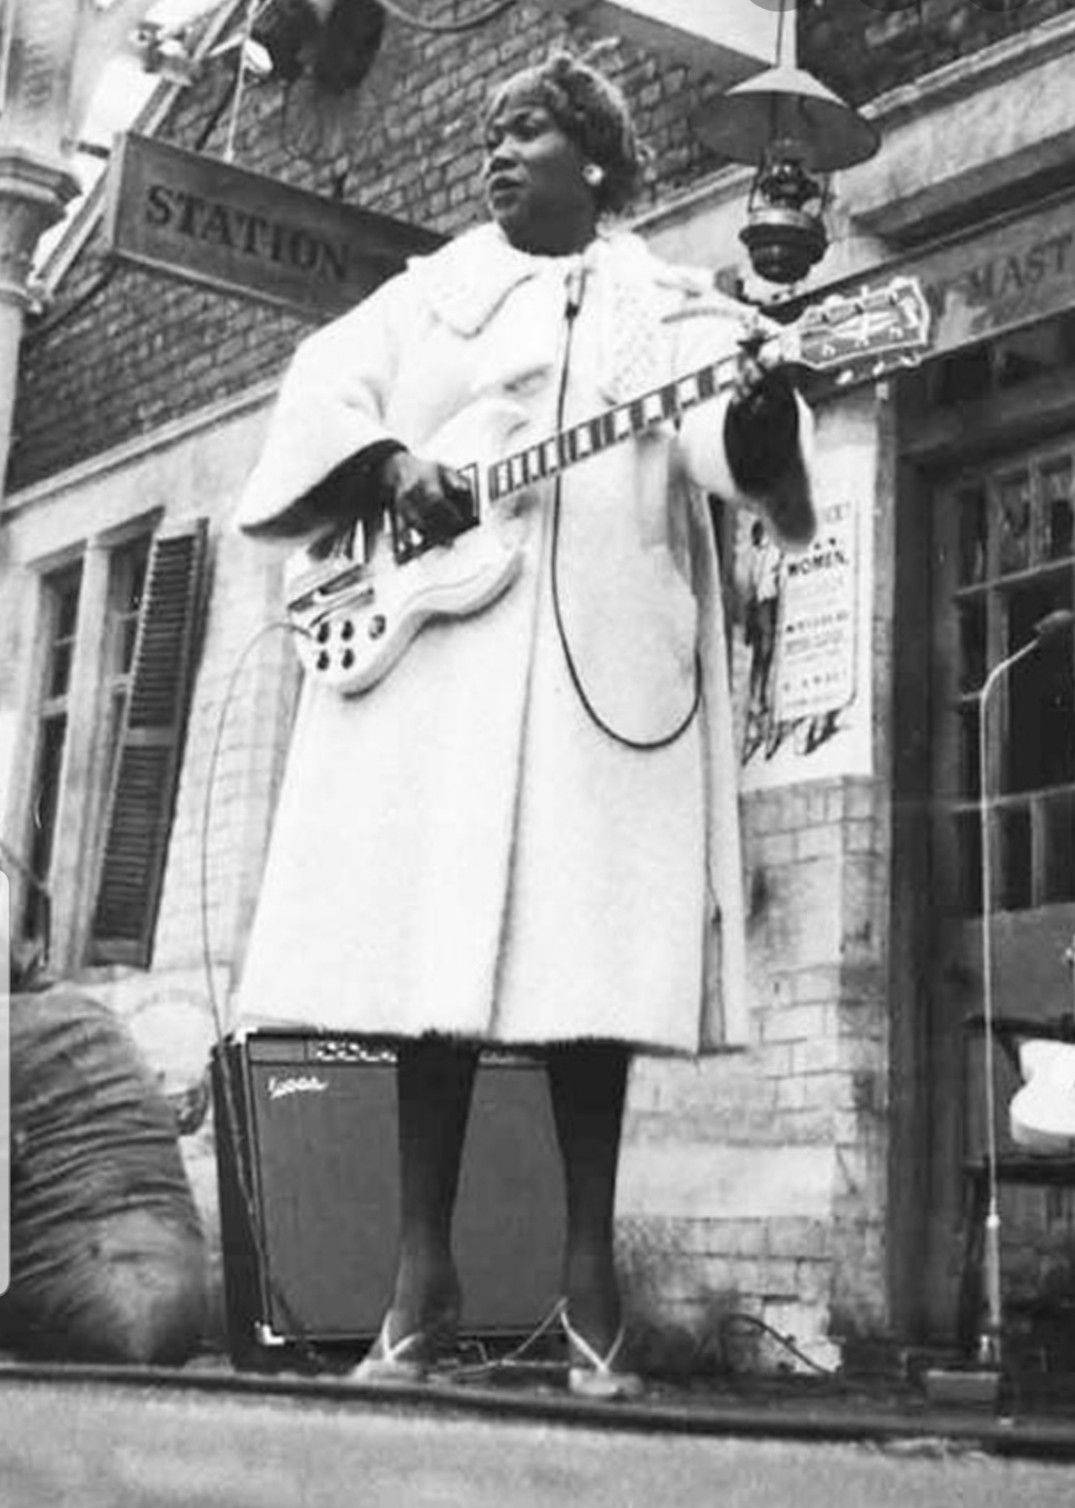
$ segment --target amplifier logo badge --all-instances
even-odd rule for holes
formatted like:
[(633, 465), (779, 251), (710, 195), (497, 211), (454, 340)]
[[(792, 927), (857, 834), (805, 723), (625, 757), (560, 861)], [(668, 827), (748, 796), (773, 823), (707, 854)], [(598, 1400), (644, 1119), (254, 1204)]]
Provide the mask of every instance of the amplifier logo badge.
[(311, 1074), (302, 1074), (278, 1076), (274, 1074), (269, 1077), (267, 1086), (270, 1100), (275, 1100), (296, 1094), (321, 1093), (329, 1088), (327, 1080)]

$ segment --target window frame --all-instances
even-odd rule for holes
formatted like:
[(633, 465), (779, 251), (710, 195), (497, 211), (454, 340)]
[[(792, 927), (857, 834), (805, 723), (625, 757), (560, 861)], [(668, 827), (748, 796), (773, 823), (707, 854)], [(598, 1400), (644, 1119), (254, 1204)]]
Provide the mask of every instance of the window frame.
[[(24, 726), (32, 749), (15, 794), (17, 856), (24, 861), (30, 850), (32, 816), (31, 809), (39, 765), (42, 721), (49, 708), (48, 686), (51, 608), (48, 599), (49, 581), (78, 568), (82, 575), (66, 699), (67, 727), (59, 767), (53, 838), (47, 873), (39, 876), (48, 886), (50, 916), (49, 967), (58, 974), (75, 974), (88, 964), (87, 944), (97, 859), (108, 778), (108, 720), (102, 709), (111, 702), (113, 642), (108, 631), (109, 574), (113, 557), (142, 538), (149, 545), (163, 523), (164, 509), (152, 508), (31, 562), (36, 602), (28, 695), (24, 704)], [(30, 880), (15, 876), (18, 898), (16, 915), (23, 916)]]
[[(60, 801), (70, 732), (71, 690), (80, 625), (84, 579), (84, 560), (81, 552), (48, 562), (38, 582), (39, 611), (34, 683), (37, 691), (32, 717), (33, 730), (21, 854), (24, 865), (13, 929), (15, 938), (23, 945), (41, 944), (48, 952), (51, 928), (51, 901), (49, 877), (59, 835)], [(35, 814), (44, 793), (40, 792), (50, 727), (62, 723), (55, 788), (50, 803), (49, 832), (40, 851), (35, 833)], [(65, 579), (76, 578), (73, 621), (69, 635), (59, 634)], [(63, 689), (57, 693), (52, 684), (55, 655), (63, 640), (67, 642), (68, 660)]]

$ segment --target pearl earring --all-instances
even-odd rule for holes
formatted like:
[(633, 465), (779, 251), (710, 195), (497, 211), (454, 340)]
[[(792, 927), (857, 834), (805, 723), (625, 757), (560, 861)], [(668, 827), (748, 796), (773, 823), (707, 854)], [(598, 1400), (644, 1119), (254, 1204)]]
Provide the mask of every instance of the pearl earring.
[(582, 175), (585, 182), (591, 189), (595, 189), (601, 185), (605, 176), (604, 170), (596, 163), (588, 162), (583, 166)]

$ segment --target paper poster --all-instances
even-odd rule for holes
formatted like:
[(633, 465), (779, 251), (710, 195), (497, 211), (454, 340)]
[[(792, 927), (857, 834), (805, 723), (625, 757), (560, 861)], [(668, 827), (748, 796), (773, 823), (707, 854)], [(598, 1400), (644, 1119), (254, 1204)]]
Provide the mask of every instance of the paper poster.
[(747, 792), (809, 779), (871, 773), (871, 691), (872, 497), (827, 487), (831, 501), (819, 500), (817, 537), (806, 550), (794, 552), (778, 548), (761, 518), (746, 513), (740, 520), (737, 542), (737, 569), (742, 605), (734, 655), (741, 789)]

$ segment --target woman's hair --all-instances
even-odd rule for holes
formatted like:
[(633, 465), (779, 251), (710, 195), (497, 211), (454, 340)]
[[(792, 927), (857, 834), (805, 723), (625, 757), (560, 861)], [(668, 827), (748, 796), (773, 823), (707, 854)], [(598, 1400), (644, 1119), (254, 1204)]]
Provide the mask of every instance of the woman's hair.
[(525, 89), (538, 96), (562, 131), (578, 146), (585, 158), (602, 168), (604, 177), (594, 191), (598, 212), (618, 212), (628, 204), (636, 189), (643, 165), (643, 151), (634, 130), (626, 98), (621, 90), (596, 69), (566, 51), (556, 51), (540, 64), (517, 72), (498, 87), (489, 100), (484, 117), (488, 124), (508, 93)]

